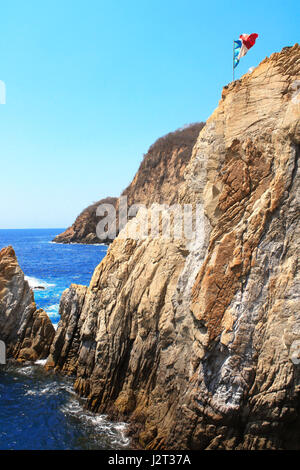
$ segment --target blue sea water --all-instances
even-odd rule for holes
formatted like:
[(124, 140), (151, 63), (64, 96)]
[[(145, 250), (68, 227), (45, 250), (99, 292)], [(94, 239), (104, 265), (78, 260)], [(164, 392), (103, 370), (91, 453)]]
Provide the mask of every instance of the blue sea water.
[(55, 236), (65, 229), (23, 229), (21, 230), (0, 230), (0, 249), (8, 245), (12, 245), (16, 253), (20, 265), (26, 277), (34, 291), (35, 299), (37, 306), (43, 308), (48, 314), (53, 323), (57, 325), (59, 318), (58, 312), (59, 308), (59, 300), (62, 293), (72, 283), (88, 285), (94, 270), (106, 254), (108, 248), (104, 245), (89, 245), (71, 244), (69, 245), (57, 244), (51, 242)]
[[(124, 433), (126, 427), (125, 423), (111, 423), (105, 416), (92, 414), (84, 409), (84, 400), (79, 399), (73, 392), (72, 379), (61, 376), (52, 372), (46, 372), (43, 367), (43, 360), (36, 363), (19, 365), (9, 363), (5, 366), (0, 365), (0, 450), (12, 449), (19, 450), (51, 450), (122, 449), (128, 447), (129, 442)], [(55, 244), (50, 241), (63, 229), (29, 229), (27, 230), (0, 230), (0, 249), (8, 245), (12, 245), (16, 253), (20, 265), (34, 291), (35, 299), (38, 307), (42, 307), (49, 315), (55, 327), (59, 319), (58, 311), (60, 295), (72, 283), (88, 285), (94, 269), (105, 256), (107, 249), (105, 245), (67, 245)]]

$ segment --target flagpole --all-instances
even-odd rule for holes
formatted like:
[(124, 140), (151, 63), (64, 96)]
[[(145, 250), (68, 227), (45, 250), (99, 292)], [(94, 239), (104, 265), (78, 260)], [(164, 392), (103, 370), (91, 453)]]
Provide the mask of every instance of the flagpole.
[(233, 41), (233, 82), (234, 80), (234, 39)]

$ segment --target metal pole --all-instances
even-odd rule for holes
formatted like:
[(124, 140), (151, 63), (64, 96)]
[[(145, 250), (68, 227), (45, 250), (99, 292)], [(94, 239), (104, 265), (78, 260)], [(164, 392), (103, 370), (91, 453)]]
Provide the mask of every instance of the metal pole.
[(234, 80), (234, 39), (233, 41), (233, 82)]

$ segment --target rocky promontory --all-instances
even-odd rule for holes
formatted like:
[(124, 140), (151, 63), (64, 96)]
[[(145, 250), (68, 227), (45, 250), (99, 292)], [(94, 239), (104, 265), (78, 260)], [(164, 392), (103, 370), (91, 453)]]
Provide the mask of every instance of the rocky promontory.
[[(127, 188), (122, 192), (121, 196), (126, 196), (128, 208), (134, 204), (143, 204), (147, 207), (150, 207), (152, 203), (160, 203), (171, 204), (176, 201), (178, 190), (184, 179), (184, 172), (192, 154), (192, 150), (200, 131), (203, 127), (205, 123), (195, 123), (186, 126), (174, 132), (172, 132), (158, 139), (149, 149), (147, 153), (144, 157), (136, 174), (133, 180)], [(118, 224), (119, 218), (119, 203), (120, 199), (109, 197), (101, 200), (91, 205), (87, 208), (78, 216), (73, 225), (64, 232), (56, 236), (53, 241), (57, 243), (82, 243), (84, 244), (111, 243), (116, 236), (108, 234), (106, 240), (99, 239), (96, 233), (96, 227), (103, 217), (97, 216), (96, 211), (101, 204), (111, 204), (116, 208), (117, 234), (119, 230)]]
[[(58, 243), (62, 243), (66, 244), (71, 243), (96, 244), (104, 242), (98, 238), (96, 232), (96, 227), (98, 223), (103, 217), (97, 217), (96, 213), (97, 207), (103, 204), (111, 204), (115, 207), (117, 202), (117, 198), (111, 197), (106, 198), (92, 204), (82, 211), (73, 224), (62, 233), (58, 235), (54, 238), (53, 242)], [(110, 243), (113, 239), (108, 237), (108, 238), (105, 242)]]
[[(298, 44), (267, 57), (255, 70), (224, 88), (219, 105), (200, 133), (174, 195), (171, 184), (160, 201), (190, 205), (199, 212), (194, 238), (185, 237), (168, 239), (161, 236), (133, 238), (129, 235), (151, 215), (150, 209), (141, 209), (109, 247), (107, 255), (96, 269), (88, 287), (72, 285), (63, 295), (60, 307), (61, 321), (51, 348), (47, 367), (75, 374), (75, 390), (86, 399), (89, 409), (131, 422), (131, 435), (137, 446), (148, 449), (300, 449), (300, 373), (299, 212), (300, 94), (300, 48)], [(170, 215), (168, 207), (162, 209), (162, 227)], [(149, 195), (151, 183), (147, 179), (140, 184)]]
[(34, 300), (34, 295), (19, 265), (14, 251), (12, 247), (8, 246), (0, 251), (0, 340), (4, 342), (6, 346), (7, 358), (14, 358), (22, 361), (26, 360), (33, 361), (47, 358), (50, 346), (53, 340), (55, 332), (54, 328), (47, 314), (41, 309), (37, 309)]

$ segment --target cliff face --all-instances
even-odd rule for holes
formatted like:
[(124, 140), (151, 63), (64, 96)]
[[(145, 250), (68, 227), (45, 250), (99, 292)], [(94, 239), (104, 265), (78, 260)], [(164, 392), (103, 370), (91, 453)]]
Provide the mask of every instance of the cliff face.
[[(127, 197), (127, 202), (128, 208), (134, 204), (143, 204), (150, 208), (152, 203), (160, 203), (171, 204), (177, 200), (178, 194), (178, 190), (184, 179), (184, 172), (191, 157), (192, 150), (200, 131), (203, 127), (205, 123), (195, 123), (184, 128), (170, 133), (156, 141), (150, 148), (148, 152), (144, 157), (139, 169), (130, 185), (125, 189), (121, 195)], [(116, 208), (117, 222), (119, 219), (119, 199), (115, 198), (106, 198), (90, 206), (81, 213), (77, 218), (74, 224), (61, 234), (55, 237), (54, 242), (61, 243), (70, 243), (74, 242), (87, 244), (92, 243), (103, 243), (103, 241), (97, 237), (96, 230), (96, 226), (102, 218), (96, 215), (96, 210), (99, 205), (104, 204), (112, 204)], [(110, 243), (115, 238), (112, 234), (106, 239), (105, 243)]]
[(33, 361), (47, 358), (50, 346), (54, 337), (55, 331), (51, 322), (46, 313), (42, 309), (37, 310), (35, 305), (33, 293), (29, 286), (19, 265), (13, 248), (9, 246), (0, 250), (0, 340), (5, 342), (7, 350), (7, 357), (22, 360), (29, 360)]
[[(75, 389), (87, 399), (90, 409), (130, 420), (132, 436), (140, 446), (150, 449), (300, 449), (300, 391), (299, 236), (299, 174), (298, 161), (300, 150), (300, 47), (296, 45), (266, 59), (250, 74), (224, 88), (221, 101), (200, 134), (177, 194), (177, 203), (197, 205), (199, 214), (196, 237), (167, 240), (163, 237), (129, 238), (130, 230), (144, 224), (149, 211), (141, 210), (110, 246), (107, 255), (96, 269), (88, 289), (74, 285), (64, 294), (60, 308), (62, 319), (50, 352), (48, 367), (76, 374)], [(162, 212), (162, 225), (170, 214), (166, 207)]]

